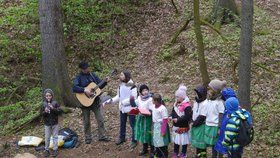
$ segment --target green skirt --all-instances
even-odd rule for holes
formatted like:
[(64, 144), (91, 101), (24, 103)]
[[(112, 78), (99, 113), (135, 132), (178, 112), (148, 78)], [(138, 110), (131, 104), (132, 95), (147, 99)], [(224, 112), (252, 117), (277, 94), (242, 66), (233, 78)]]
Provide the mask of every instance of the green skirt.
[(205, 131), (204, 140), (207, 145), (211, 146), (215, 145), (215, 144), (218, 139), (218, 127), (214, 126), (207, 126), (206, 124), (205, 129)]
[(136, 118), (136, 123), (134, 128), (135, 138), (138, 142), (143, 143), (147, 143), (151, 144), (152, 142), (152, 130), (151, 132), (152, 124), (152, 117), (150, 116), (137, 115)]
[(206, 144), (204, 140), (205, 130), (205, 124), (201, 125), (197, 127), (192, 127), (190, 132), (191, 134), (191, 142), (192, 146), (196, 147), (194, 148), (204, 149), (206, 148)]

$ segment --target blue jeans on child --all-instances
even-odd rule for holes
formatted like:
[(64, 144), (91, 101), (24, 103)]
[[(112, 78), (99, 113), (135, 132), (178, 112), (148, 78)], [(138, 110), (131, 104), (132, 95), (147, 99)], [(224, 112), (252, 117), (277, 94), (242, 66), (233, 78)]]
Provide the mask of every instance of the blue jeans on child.
[(132, 131), (132, 138), (131, 136), (132, 142), (136, 142), (134, 134), (135, 118), (135, 116), (133, 115), (129, 115), (126, 113), (122, 113), (120, 110), (120, 128), (119, 139), (121, 140), (125, 140), (126, 132), (126, 127), (127, 117), (129, 117), (129, 121)]

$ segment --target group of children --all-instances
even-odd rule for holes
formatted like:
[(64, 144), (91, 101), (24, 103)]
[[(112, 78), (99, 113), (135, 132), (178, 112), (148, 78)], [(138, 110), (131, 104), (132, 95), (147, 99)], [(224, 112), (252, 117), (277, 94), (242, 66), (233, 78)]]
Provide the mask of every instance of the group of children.
[[(226, 153), (229, 158), (238, 158), (242, 156), (243, 148), (236, 142), (236, 138), (240, 121), (240, 117), (246, 117), (252, 123), (250, 116), (248, 112), (240, 108), (234, 90), (230, 88), (226, 88), (226, 82), (216, 79), (211, 81), (207, 87), (203, 86), (199, 86), (194, 89), (196, 97), (192, 103), (187, 96), (187, 87), (181, 84), (175, 94), (176, 100), (172, 108), (172, 112), (168, 113), (166, 106), (160, 94), (151, 94), (148, 86), (144, 84), (137, 87), (131, 79), (131, 75), (128, 71), (124, 71), (119, 75), (120, 82), (116, 96), (106, 101), (103, 105), (109, 104), (118, 103), (120, 114), (120, 127), (119, 138), (116, 144), (119, 145), (126, 141), (126, 125), (127, 117), (129, 117), (129, 122), (132, 130), (131, 143), (132, 148), (136, 147), (137, 142), (144, 144), (142, 150), (139, 154), (139, 156), (147, 155), (150, 147), (150, 157), (164, 158), (168, 158), (168, 146), (171, 141), (174, 143), (172, 158), (183, 158), (187, 157), (187, 146), (190, 144), (196, 148), (196, 158), (207, 158), (207, 147), (212, 147), (212, 157), (223, 157)], [(47, 98), (47, 94), (54, 95), (51, 93), (45, 93), (46, 97), (46, 101), (42, 109), (44, 116), (52, 114), (58, 114), (60, 110), (55, 101), (55, 106), (48, 106), (52, 101)], [(48, 124), (46, 124), (46, 141), (50, 141), (49, 140)], [(57, 122), (50, 125), (54, 130)], [(56, 129), (53, 137), (57, 139)], [(136, 109), (140, 113), (133, 113)], [(169, 124), (172, 124), (172, 128), (169, 128)], [(47, 145), (45, 150), (48, 151)], [(55, 153), (58, 148), (55, 148)]]

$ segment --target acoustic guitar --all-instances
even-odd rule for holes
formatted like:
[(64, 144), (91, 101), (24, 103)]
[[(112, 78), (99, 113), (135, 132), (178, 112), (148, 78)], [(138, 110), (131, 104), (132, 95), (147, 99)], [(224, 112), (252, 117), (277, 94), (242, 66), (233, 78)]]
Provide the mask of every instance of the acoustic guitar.
[(75, 93), (76, 97), (78, 100), (83, 106), (88, 107), (92, 105), (96, 98), (98, 96), (102, 94), (102, 90), (99, 88), (101, 84), (102, 85), (105, 81), (106, 83), (106, 79), (109, 76), (111, 76), (116, 73), (116, 69), (113, 70), (109, 73), (105, 79), (104, 79), (98, 84), (97, 84), (93, 82), (92, 82), (86, 87), (84, 88), (87, 89), (92, 93), (89, 95), (85, 93)]

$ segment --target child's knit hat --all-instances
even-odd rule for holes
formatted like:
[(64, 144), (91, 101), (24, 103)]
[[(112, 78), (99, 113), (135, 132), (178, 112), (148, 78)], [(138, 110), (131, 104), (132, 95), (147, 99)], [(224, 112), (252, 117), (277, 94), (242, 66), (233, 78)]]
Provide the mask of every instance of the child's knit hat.
[(226, 81), (224, 80), (222, 81), (218, 79), (213, 79), (215, 80), (211, 80), (211, 82), (207, 85), (216, 92), (220, 92), (226, 85)]
[(139, 93), (142, 94), (142, 92), (145, 88), (146, 89), (149, 91), (149, 87), (145, 84), (141, 84), (143, 85), (140, 85), (139, 89)]
[(196, 95), (195, 100), (199, 103), (205, 100), (206, 100), (207, 96), (207, 87), (206, 87), (202, 85), (198, 86), (193, 90), (197, 93), (197, 97)]
[(47, 88), (49, 89), (45, 89), (43, 93), (44, 93), (44, 100), (46, 100), (45, 95), (46, 97), (47, 92), (48, 93), (52, 95), (52, 101), (54, 97), (54, 93), (51, 89)]
[(177, 97), (185, 98), (188, 96), (186, 95), (187, 87), (183, 85), (185, 84), (181, 84), (178, 89), (175, 93), (176, 98)]

